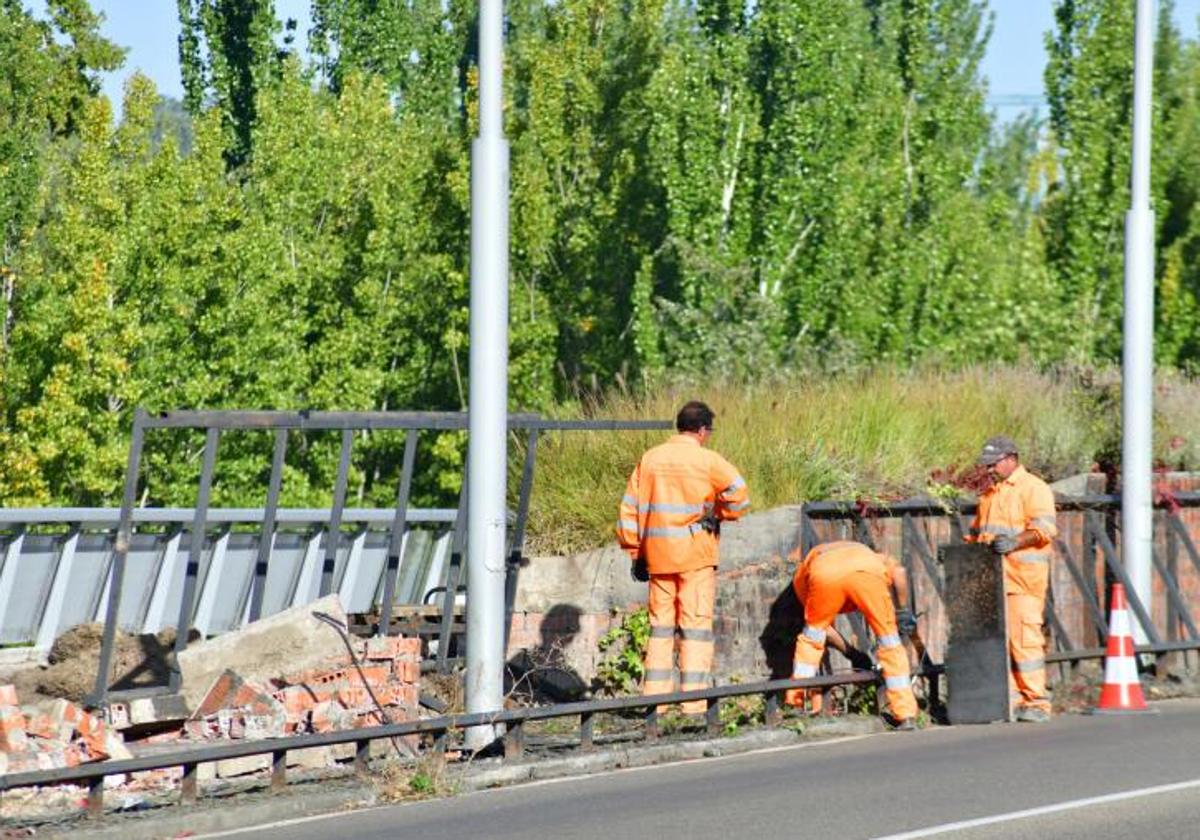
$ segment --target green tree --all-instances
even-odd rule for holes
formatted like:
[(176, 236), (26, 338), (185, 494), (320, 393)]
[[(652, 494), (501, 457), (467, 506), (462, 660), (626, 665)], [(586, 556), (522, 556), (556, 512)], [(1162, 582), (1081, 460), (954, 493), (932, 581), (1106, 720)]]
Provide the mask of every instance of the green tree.
[(181, 32), (179, 39), (179, 58), (187, 108), (194, 116), (211, 101), (220, 112), (229, 137), (226, 157), (230, 166), (238, 166), (247, 160), (251, 152), (251, 136), (256, 119), (257, 93), (269, 86), (277, 74), (283, 53), (274, 41), (281, 28), (275, 14), (273, 0), (177, 0)]

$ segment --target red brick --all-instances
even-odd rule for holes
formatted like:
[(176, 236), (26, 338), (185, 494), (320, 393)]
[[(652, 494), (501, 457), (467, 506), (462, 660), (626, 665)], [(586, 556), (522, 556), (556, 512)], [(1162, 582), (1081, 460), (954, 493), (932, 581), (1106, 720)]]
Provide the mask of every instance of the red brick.
[(420, 668), (419, 663), (412, 661), (398, 661), (394, 662), (394, 671), (396, 678), (405, 683), (417, 683), (420, 679)]
[(19, 707), (8, 705), (0, 705), (0, 751), (7, 752), (24, 752), (28, 747), (28, 740), (25, 728), (26, 719)]
[(275, 699), (263, 689), (247, 681), (231, 670), (226, 670), (216, 680), (194, 712), (194, 717), (204, 717), (213, 714), (222, 709), (242, 709), (251, 714), (261, 715), (277, 713), (279, 709)]
[(47, 740), (68, 740), (73, 731), (73, 727), (69, 728), (64, 734), (62, 725), (45, 713), (36, 713), (27, 717), (25, 728), (27, 734)]
[(411, 656), (417, 658), (421, 657), (422, 647), (422, 641), (420, 637), (406, 637), (397, 640), (397, 655), (402, 656)]

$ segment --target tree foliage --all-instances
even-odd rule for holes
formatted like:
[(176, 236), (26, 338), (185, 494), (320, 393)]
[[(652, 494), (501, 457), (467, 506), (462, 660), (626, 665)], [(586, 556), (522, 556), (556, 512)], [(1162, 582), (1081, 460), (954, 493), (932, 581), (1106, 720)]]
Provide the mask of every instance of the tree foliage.
[[(1132, 31), (1130, 4), (1113, 0), (1057, 0), (1046, 78), (1050, 115), (996, 125), (979, 68), (991, 27), (984, 0), (671, 0), (513, 0), (508, 4), (506, 128), (511, 144), (510, 394), (514, 408), (540, 409), (615, 385), (653, 387), (672, 378), (745, 380), (794, 371), (842, 372), (879, 362), (1110, 361), (1119, 355), (1123, 217), (1128, 201)], [(10, 503), (110, 504), (118, 494), (132, 408), (229, 407), (360, 409), (463, 409), (467, 390), (470, 147), (476, 128), (475, 5), (464, 0), (312, 0), (311, 61), (296, 55), (271, 1), (178, 0), (184, 106), (161, 99), (146, 78), (129, 79), (119, 124), (97, 87), (97, 74), (122, 60), (85, 0), (54, 0), (43, 19), (0, 0), (0, 145), (4, 312), (0, 365), (0, 500)], [(1164, 2), (1157, 49), (1154, 202), (1158, 225), (1158, 358), (1183, 368), (1200, 363), (1200, 46), (1180, 35)], [(147, 453), (146, 502), (190, 503), (202, 441), (182, 434), (156, 438)], [(267, 437), (224, 438), (216, 501), (258, 503), (270, 454)], [(338, 451), (333, 436), (293, 445), (283, 491), (286, 503), (327, 502)], [(352, 486), (359, 500), (390, 501), (401, 440), (366, 434), (356, 445)], [(462, 437), (444, 435), (426, 450), (418, 498), (429, 502), (457, 492)]]

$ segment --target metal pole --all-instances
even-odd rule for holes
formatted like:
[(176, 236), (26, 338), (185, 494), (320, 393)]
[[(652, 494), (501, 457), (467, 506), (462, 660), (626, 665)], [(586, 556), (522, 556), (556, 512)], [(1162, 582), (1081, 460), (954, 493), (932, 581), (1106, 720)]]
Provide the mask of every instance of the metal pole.
[[(1138, 599), (1149, 608), (1152, 594), (1151, 556), (1153, 535), (1152, 482), (1153, 323), (1154, 313), (1154, 214), (1150, 206), (1151, 123), (1153, 56), (1153, 0), (1137, 0), (1136, 13), (1131, 192), (1131, 205), (1126, 217), (1124, 292), (1122, 491), (1122, 550), (1124, 564)], [(1135, 625), (1136, 640), (1143, 644), (1147, 638), (1139, 625)]]
[[(503, 132), (503, 0), (479, 0), (479, 136), (473, 141), (471, 193), (471, 262), (468, 493), (468, 556), (466, 705), (468, 713), (489, 713), (502, 709), (506, 522), (507, 386), (508, 333), (508, 244), (509, 148)], [(496, 735), (493, 725), (470, 727), (465, 734), (468, 748), (479, 748), (492, 742)]]

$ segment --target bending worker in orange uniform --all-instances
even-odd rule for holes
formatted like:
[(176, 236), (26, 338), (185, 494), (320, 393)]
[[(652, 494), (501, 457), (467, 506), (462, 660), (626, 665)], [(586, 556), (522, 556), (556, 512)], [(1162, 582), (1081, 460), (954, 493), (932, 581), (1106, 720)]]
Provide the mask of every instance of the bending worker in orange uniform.
[(1046, 691), (1043, 624), (1046, 593), (1048, 588), (1052, 541), (1057, 534), (1053, 493), (1045, 482), (1027, 471), (1020, 463), (1016, 445), (1010, 437), (996, 436), (986, 441), (978, 462), (987, 467), (994, 483), (980, 497), (968, 541), (987, 543), (1003, 560), (1007, 628), (1010, 659), (1010, 704), (1015, 706), (1014, 718), (1019, 721), (1039, 723), (1049, 721), (1051, 706)]
[[(848, 657), (856, 668), (871, 668), (870, 658), (848, 645), (832, 625), (838, 614), (861, 610), (877, 640), (877, 652), (884, 676), (891, 724), (894, 728), (908, 730), (915, 728), (917, 704), (912, 690), (908, 656), (901, 639), (901, 633), (909, 634), (917, 627), (915, 618), (907, 606), (897, 611), (893, 604), (892, 593), (900, 605), (908, 603), (909, 592), (906, 571), (890, 556), (877, 553), (861, 543), (850, 541), (838, 541), (818, 545), (811, 550), (797, 568), (792, 582), (795, 594), (804, 607), (805, 627), (796, 640), (792, 678), (799, 679), (816, 676), (827, 642)], [(785, 696), (785, 702), (795, 706), (803, 706), (806, 693), (804, 689), (792, 689)]]
[[(712, 434), (714, 414), (705, 403), (693, 401), (684, 405), (676, 417), (677, 434), (664, 443), (646, 451), (630, 477), (620, 507), (616, 532), (620, 545), (631, 556), (633, 578), (649, 583), (648, 607), (651, 629), (644, 660), (643, 695), (672, 692), (675, 637), (679, 632), (680, 690), (709, 688), (713, 655), (713, 623), (720, 522), (738, 519), (750, 505), (746, 483), (734, 466), (705, 446)], [(683, 713), (705, 713), (707, 704), (702, 700), (683, 704)]]

